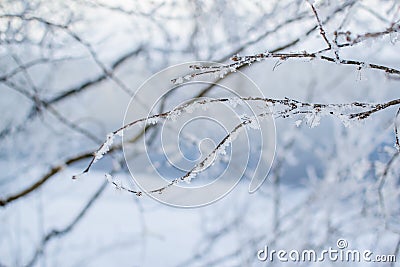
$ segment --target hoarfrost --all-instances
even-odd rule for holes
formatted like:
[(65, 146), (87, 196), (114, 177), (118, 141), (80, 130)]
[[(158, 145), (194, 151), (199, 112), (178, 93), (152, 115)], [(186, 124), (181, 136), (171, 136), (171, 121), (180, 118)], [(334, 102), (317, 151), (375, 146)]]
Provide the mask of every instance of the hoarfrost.
[(197, 173), (194, 172), (190, 173), (186, 178), (185, 176), (184, 180), (186, 183), (190, 183), (192, 179), (196, 177), (197, 175)]
[(240, 103), (241, 105), (242, 101), (239, 97), (232, 97), (234, 98), (230, 98), (228, 101), (228, 103), (232, 108), (236, 108)]
[(396, 43), (398, 40), (399, 39), (398, 32), (391, 32), (390, 35), (390, 40), (393, 45), (396, 44)]
[(182, 110), (176, 109), (172, 111), (168, 114), (167, 119), (172, 121), (176, 121), (179, 116), (180, 116), (181, 112), (181, 111)]
[(197, 102), (192, 102), (194, 103), (189, 104), (185, 109), (187, 113), (193, 113), (194, 110), (198, 109), (198, 108), (201, 104)]
[(110, 147), (113, 143), (115, 135), (114, 133), (109, 133), (107, 136), (106, 141), (101, 145), (100, 149), (96, 152), (95, 153), (93, 163), (94, 163), (100, 159), (109, 151)]
[(351, 125), (350, 123), (350, 119), (347, 115), (339, 114), (341, 115), (337, 115), (337, 116), (341, 121), (345, 127), (349, 127)]
[(226, 148), (230, 146), (231, 142), (232, 141), (228, 140), (222, 144), (216, 151), (216, 154), (219, 155), (227, 155), (226, 150)]
[(122, 130), (120, 130), (115, 133), (115, 134), (121, 137), (123, 137), (123, 132), (125, 131)]
[(149, 125), (154, 125), (158, 123), (159, 119), (158, 117), (150, 117), (152, 118), (147, 118), (146, 122), (148, 126)]
[(184, 80), (182, 77), (179, 77), (174, 80), (173, 81), (174, 84), (182, 84)]
[(317, 112), (313, 112), (311, 113), (306, 115), (305, 118), (307, 122), (307, 124), (309, 124), (312, 129), (320, 124), (321, 117), (319, 113)]
[(249, 120), (250, 124), (249, 122), (248, 127), (252, 129), (259, 130), (260, 128), (260, 126), (256, 117), (252, 116), (254, 117), (250, 117)]
[(229, 143), (231, 143), (238, 137), (239, 133), (239, 131), (234, 131), (236, 132), (233, 132), (229, 135), (228, 140)]

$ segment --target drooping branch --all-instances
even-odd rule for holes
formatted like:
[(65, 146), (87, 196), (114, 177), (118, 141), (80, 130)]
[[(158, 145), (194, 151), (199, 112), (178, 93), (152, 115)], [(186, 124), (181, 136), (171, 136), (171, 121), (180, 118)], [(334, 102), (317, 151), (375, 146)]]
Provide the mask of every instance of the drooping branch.
[[(93, 164), (103, 157), (110, 149), (116, 135), (122, 135), (123, 131), (136, 125), (144, 124), (145, 126), (154, 125), (163, 119), (174, 119), (179, 116), (184, 112), (191, 111), (200, 106), (205, 106), (217, 103), (226, 103), (235, 105), (247, 102), (260, 102), (265, 104), (265, 111), (253, 117), (242, 118), (242, 122), (238, 125), (222, 139), (218, 145), (200, 162), (184, 175), (169, 182), (166, 186), (152, 190), (146, 193), (161, 193), (173, 185), (185, 181), (189, 181), (211, 164), (217, 155), (218, 156), (225, 147), (230, 145), (238, 131), (248, 124), (257, 123), (258, 117), (271, 116), (278, 118), (285, 118), (297, 115), (311, 115), (311, 126), (314, 126), (315, 117), (319, 116), (328, 115), (337, 116), (347, 127), (351, 120), (362, 120), (379, 111), (383, 110), (392, 106), (396, 106), (400, 104), (400, 99), (397, 99), (383, 103), (376, 104), (357, 102), (341, 104), (328, 104), (303, 102), (287, 98), (283, 99), (276, 99), (257, 97), (236, 97), (234, 98), (224, 98), (195, 100), (177, 107), (175, 109), (135, 120), (125, 125), (111, 133), (107, 136), (107, 140), (93, 153), (92, 159), (83, 173), (89, 172)], [(113, 185), (121, 189), (134, 193), (139, 196), (143, 194), (143, 192), (130, 189), (116, 183), (111, 179), (109, 179)], [(354, 112), (355, 109), (365, 109), (361, 112)], [(73, 177), (75, 180), (79, 175)]]

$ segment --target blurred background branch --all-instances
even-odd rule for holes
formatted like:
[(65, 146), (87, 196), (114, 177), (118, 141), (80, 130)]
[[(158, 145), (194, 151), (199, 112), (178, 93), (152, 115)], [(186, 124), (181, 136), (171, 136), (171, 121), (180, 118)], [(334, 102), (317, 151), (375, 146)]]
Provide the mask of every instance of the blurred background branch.
[[(400, 255), (398, 136), (398, 109), (400, 5), (397, 0), (263, 1), (213, 1), (193, 0), (189, 1), (83, 0), (76, 1), (2, 0), (0, 7), (0, 266), (97, 266), (155, 266), (253, 266), (259, 264), (254, 254), (267, 244), (275, 249), (325, 249), (344, 236), (354, 248), (367, 248), (377, 253)], [(133, 133), (109, 148), (109, 155), (92, 167), (91, 172), (74, 181), (70, 178), (85, 169), (108, 133), (120, 128), (131, 97), (147, 78), (168, 66), (195, 60), (214, 61), (215, 65), (196, 65), (181, 77), (168, 77), (176, 82), (185, 77), (195, 80), (206, 77), (215, 82), (230, 81), (238, 84), (236, 71), (243, 71), (259, 86), (265, 97), (247, 95), (245, 86), (239, 92), (276, 115), (277, 154), (267, 182), (254, 194), (247, 194), (247, 184), (239, 183), (238, 188), (217, 203), (197, 210), (180, 210), (164, 206), (147, 197), (115, 193), (104, 177), (104, 173), (112, 173), (114, 187), (141, 192), (130, 177), (124, 159), (145, 157), (147, 152), (161, 158), (159, 139), (163, 129), (156, 123), (134, 128)], [(166, 118), (180, 103), (194, 103), (208, 97), (225, 104), (234, 101), (211, 83), (186, 91), (178, 87), (162, 97), (158, 87), (135, 103), (144, 110), (154, 106), (149, 100), (153, 94), (161, 98), (151, 115)], [(193, 150), (200, 150), (199, 129), (194, 129), (194, 133), (181, 140)], [(147, 142), (150, 152), (136, 149), (138, 142)], [(168, 129), (176, 135), (179, 131), (172, 123)], [(160, 160), (163, 170), (169, 170), (168, 162)], [(204, 127), (210, 134), (216, 129)], [(130, 148), (129, 153), (123, 149), (124, 144)]]

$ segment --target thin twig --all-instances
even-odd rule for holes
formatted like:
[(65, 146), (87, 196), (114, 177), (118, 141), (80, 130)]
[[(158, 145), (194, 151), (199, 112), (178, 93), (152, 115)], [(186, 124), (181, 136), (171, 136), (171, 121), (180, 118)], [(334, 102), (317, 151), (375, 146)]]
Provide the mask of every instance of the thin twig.
[(398, 129), (398, 119), (400, 112), (400, 108), (399, 108), (395, 116), (394, 123), (395, 139), (395, 144), (397, 151), (400, 151), (400, 143)]
[(108, 182), (104, 181), (80, 211), (74, 218), (71, 222), (61, 229), (54, 229), (48, 232), (42, 239), (39, 246), (34, 254), (31, 259), (26, 265), (27, 267), (32, 266), (36, 263), (39, 258), (43, 253), (48, 243), (55, 238), (60, 238), (64, 236), (73, 230), (78, 223), (82, 220), (93, 205), (99, 198), (103, 193), (107, 187)]
[(328, 49), (331, 49), (332, 47), (332, 46), (327, 37), (326, 38), (326, 33), (323, 27), (322, 23), (316, 10), (314, 6), (310, 1), (311, 0), (307, 0), (307, 1), (311, 7), (314, 14), (316, 18), (320, 32), (320, 34), (328, 46)]
[[(159, 119), (168, 119), (171, 115), (178, 116), (183, 112), (195, 105), (207, 105), (213, 103), (218, 103), (234, 101), (236, 103), (239, 101), (260, 101), (269, 104), (275, 105), (279, 104), (287, 108), (271, 112), (268, 104), (266, 113), (257, 114), (257, 117), (261, 117), (269, 115), (275, 115), (278, 117), (286, 117), (290, 114), (294, 115), (301, 114), (313, 114), (320, 113), (326, 109), (330, 115), (335, 115), (341, 117), (346, 116), (349, 120), (354, 119), (362, 120), (367, 118), (372, 114), (392, 106), (400, 105), (400, 98), (379, 104), (355, 102), (346, 104), (327, 104), (303, 102), (287, 98), (283, 99), (276, 99), (257, 97), (238, 97), (236, 98), (202, 99), (185, 104), (166, 112), (135, 120), (125, 125), (108, 135), (107, 140), (94, 153), (91, 161), (83, 173), (89, 172), (93, 164), (105, 154), (108, 152), (108, 146), (112, 145), (113, 136), (121, 134), (126, 129), (140, 123), (147, 122), (151, 124), (157, 124)], [(163, 187), (148, 191), (147, 193), (161, 193), (170, 187), (180, 182), (189, 180), (208, 167), (208, 162), (212, 159), (214, 160), (220, 149), (222, 149), (232, 141), (231, 137), (242, 128), (256, 118), (250, 118), (243, 121), (224, 137), (220, 143), (199, 163), (184, 175), (173, 180)], [(337, 108), (368, 108), (367, 111), (345, 114), (336, 111)], [(117, 187), (124, 190), (141, 196), (143, 192), (130, 189), (113, 183)], [(78, 175), (72, 178), (78, 178)]]

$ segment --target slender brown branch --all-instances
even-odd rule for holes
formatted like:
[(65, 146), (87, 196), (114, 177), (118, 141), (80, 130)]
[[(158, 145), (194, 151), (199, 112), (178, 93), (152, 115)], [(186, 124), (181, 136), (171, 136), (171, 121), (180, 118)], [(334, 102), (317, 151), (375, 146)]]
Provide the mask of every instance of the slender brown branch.
[[(157, 124), (160, 119), (168, 119), (171, 115), (178, 116), (183, 112), (195, 105), (207, 105), (213, 103), (219, 103), (235, 101), (236, 104), (239, 101), (259, 101), (275, 105), (281, 105), (287, 108), (280, 110), (276, 110), (272, 112), (269, 108), (263, 113), (257, 115), (257, 117), (261, 117), (269, 115), (285, 118), (290, 115), (311, 114), (315, 115), (324, 111), (331, 115), (337, 116), (343, 120), (343, 116), (349, 120), (356, 119), (360, 120), (365, 119), (372, 114), (392, 106), (400, 105), (400, 98), (380, 104), (376, 104), (356, 102), (345, 104), (327, 104), (303, 102), (287, 98), (283, 99), (276, 99), (257, 97), (238, 97), (236, 98), (203, 99), (187, 103), (169, 111), (144, 118), (140, 118), (125, 125), (108, 135), (107, 139), (94, 153), (91, 161), (83, 173), (89, 172), (93, 164), (105, 154), (108, 152), (108, 147), (112, 144), (113, 136), (120, 134), (126, 129), (140, 123), (150, 123), (145, 126)], [(232, 135), (239, 131), (242, 127), (252, 122), (256, 117), (244, 120), (222, 139), (220, 143), (199, 163), (195, 165), (192, 169), (182, 176), (173, 180), (163, 187), (148, 191), (147, 193), (161, 193), (175, 184), (185, 181), (190, 180), (209, 166), (207, 163), (218, 155), (219, 150), (230, 144)], [(367, 111), (345, 114), (336, 110), (338, 108), (359, 108), (367, 108)], [(111, 183), (118, 188), (135, 194), (139, 196), (143, 194), (143, 192), (130, 189), (113, 182)], [(72, 178), (78, 178), (77, 175)]]
[(92, 157), (92, 153), (88, 152), (90, 153), (83, 153), (79, 155), (66, 160), (64, 163), (53, 167), (44, 175), (38, 180), (30, 186), (20, 191), (2, 199), (0, 199), (0, 206), (5, 206), (16, 200), (29, 194), (34, 191), (40, 187), (52, 177), (56, 174), (63, 170), (65, 167), (82, 160), (85, 159)]
[[(330, 111), (330, 115), (342, 116), (346, 116), (350, 119), (365, 119), (374, 113), (392, 106), (400, 104), (400, 99), (396, 99), (382, 104), (376, 104), (356, 102), (343, 104), (332, 104), (312, 103), (302, 102), (288, 98), (282, 99), (277, 99), (257, 97), (241, 97), (239, 98), (229, 98), (203, 99), (190, 102), (180, 106), (172, 110), (142, 118), (133, 121), (125, 125), (109, 134), (106, 141), (93, 153), (92, 159), (86, 169), (81, 173), (87, 173), (96, 161), (100, 159), (107, 153), (109, 148), (112, 144), (115, 135), (120, 135), (125, 130), (133, 126), (143, 123), (147, 123), (146, 127), (149, 125), (154, 125), (158, 123), (160, 119), (167, 119), (170, 117), (178, 116), (182, 113), (196, 105), (200, 106), (215, 103), (219, 103), (235, 101), (257, 101), (267, 103), (274, 105), (278, 104), (289, 108), (288, 109), (278, 110), (271, 114), (280, 117), (287, 117), (291, 115), (318, 113), (324, 109), (335, 108), (370, 108), (366, 111), (348, 114), (337, 113)], [(74, 176), (73, 179), (78, 178), (78, 176)], [(305, 110), (300, 108), (307, 108)]]
[(395, 144), (397, 150), (400, 151), (400, 144), (398, 128), (398, 119), (400, 112), (400, 108), (399, 108), (395, 116), (394, 123), (395, 141), (396, 139)]
[(320, 18), (314, 6), (310, 1), (311, 0), (307, 0), (316, 18), (318, 25), (318, 29), (319, 27), (320, 34), (326, 43), (328, 47), (329, 50), (330, 48), (331, 50), (332, 46), (327, 37)]
[(375, 113), (379, 111), (387, 108), (391, 106), (394, 106), (400, 104), (400, 99), (395, 99), (382, 104), (377, 104), (374, 108), (367, 111), (356, 113), (351, 114), (349, 115), (350, 119), (356, 118), (359, 119), (364, 119)]
[[(277, 58), (281, 60), (284, 60), (292, 58), (301, 58), (317, 59), (334, 63), (345, 65), (352, 65), (356, 66), (360, 68), (368, 68), (383, 71), (388, 74), (392, 74), (400, 77), (400, 70), (386, 66), (377, 64), (360, 61), (333, 58), (325, 55), (321, 55), (321, 53), (327, 51), (326, 49), (320, 51), (312, 53), (305, 52), (301, 53), (262, 53), (254, 55), (246, 56), (235, 56), (231, 58), (234, 62), (230, 64), (213, 66), (197, 66), (197, 70), (202, 70), (191, 74), (186, 78), (193, 78), (201, 75), (213, 73), (219, 73), (225, 76), (227, 73), (234, 72), (240, 67), (244, 65), (247, 65), (258, 62), (261, 60), (267, 60), (273, 58)], [(173, 82), (177, 82), (177, 79), (174, 79)]]
[[(58, 102), (70, 96), (76, 95), (95, 85), (96, 85), (106, 80), (108, 76), (104, 73), (102, 73), (102, 74), (95, 78), (91, 80), (87, 81), (82, 84), (78, 86), (75, 86), (71, 88), (66, 90), (58, 95), (45, 101), (48, 104), (53, 104)], [(138, 55), (143, 51), (143, 47), (139, 47), (139, 48), (133, 50), (123, 55), (113, 62), (110, 67), (110, 72), (114, 72), (124, 63), (131, 58)]]
[(350, 31), (342, 32), (337, 32), (336, 35), (339, 36), (344, 36), (347, 42), (347, 43), (338, 44), (338, 47), (345, 47), (352, 46), (356, 44), (360, 43), (368, 39), (371, 39), (378, 38), (391, 33), (400, 31), (400, 25), (398, 24), (392, 23), (391, 26), (386, 29), (382, 31), (373, 32), (369, 32), (364, 34), (358, 35), (354, 38), (351, 37), (351, 33)]

